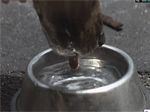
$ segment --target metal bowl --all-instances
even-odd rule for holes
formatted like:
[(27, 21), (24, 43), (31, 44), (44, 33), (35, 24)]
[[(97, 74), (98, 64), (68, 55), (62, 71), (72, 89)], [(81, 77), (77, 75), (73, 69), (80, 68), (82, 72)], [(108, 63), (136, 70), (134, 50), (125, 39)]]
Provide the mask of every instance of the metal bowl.
[[(79, 90), (67, 90), (60, 87), (56, 87), (50, 86), (38, 80), (37, 76), (43, 68), (55, 64), (53, 63), (63, 62), (69, 59), (56, 54), (50, 49), (44, 51), (33, 58), (28, 65), (26, 74), (24, 78), (21, 90), (18, 91), (12, 100), (11, 105), (11, 110), (14, 111), (120, 111), (118, 112), (130, 111), (143, 112), (143, 110), (150, 107), (150, 96), (146, 89), (142, 86), (133, 63), (132, 59), (123, 51), (111, 46), (103, 45), (102, 47), (98, 48), (82, 59), (96, 59), (103, 60), (116, 67), (121, 74), (120, 78), (117, 79), (117, 81), (110, 83), (110, 84), (95, 88)], [(81, 63), (89, 63), (84, 61)]]

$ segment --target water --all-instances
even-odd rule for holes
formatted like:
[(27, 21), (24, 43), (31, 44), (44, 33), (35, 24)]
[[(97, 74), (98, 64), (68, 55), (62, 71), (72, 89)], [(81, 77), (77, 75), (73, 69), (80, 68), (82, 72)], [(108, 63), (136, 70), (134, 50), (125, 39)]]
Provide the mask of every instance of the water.
[(43, 83), (47, 85), (58, 87), (69, 90), (80, 90), (91, 89), (107, 85), (112, 83), (118, 80), (121, 76), (121, 75), (117, 69), (113, 66), (112, 66), (108, 63), (104, 61), (102, 61), (95, 59), (83, 59), (82, 58), (80, 67), (76, 70), (72, 70), (69, 66), (67, 61), (65, 62), (58, 63), (44, 68), (39, 74), (37, 78), (39, 80)]

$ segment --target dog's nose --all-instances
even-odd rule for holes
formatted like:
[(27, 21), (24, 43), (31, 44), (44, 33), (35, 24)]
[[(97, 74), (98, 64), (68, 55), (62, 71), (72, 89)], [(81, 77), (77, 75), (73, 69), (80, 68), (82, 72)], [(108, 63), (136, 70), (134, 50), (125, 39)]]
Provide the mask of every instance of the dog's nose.
[(98, 43), (100, 47), (101, 46), (105, 43), (105, 36), (104, 32), (102, 32), (99, 37)]

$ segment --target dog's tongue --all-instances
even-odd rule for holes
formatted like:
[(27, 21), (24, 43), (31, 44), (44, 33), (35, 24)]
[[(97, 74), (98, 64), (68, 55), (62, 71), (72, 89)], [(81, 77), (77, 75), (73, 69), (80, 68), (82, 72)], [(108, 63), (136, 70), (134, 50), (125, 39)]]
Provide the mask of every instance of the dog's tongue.
[(71, 68), (75, 70), (76, 69), (78, 68), (80, 64), (81, 56), (78, 54), (76, 54), (76, 56), (69, 57), (69, 64)]

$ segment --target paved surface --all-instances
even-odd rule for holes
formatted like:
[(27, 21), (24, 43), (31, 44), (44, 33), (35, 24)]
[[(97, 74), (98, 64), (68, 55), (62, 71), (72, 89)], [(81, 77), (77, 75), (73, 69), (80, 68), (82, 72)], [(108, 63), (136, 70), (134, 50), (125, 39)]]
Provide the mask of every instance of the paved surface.
[[(1, 48), (2, 62), (2, 70), (22, 70), (24, 71), (28, 63), (31, 59), (34, 56), (38, 53), (48, 48), (48, 46), (47, 42), (40, 25), (39, 21), (35, 12), (32, 6), (31, 2), (26, 2), (28, 3), (21, 4), (18, 2), (11, 2), (7, 5), (2, 4), (2, 14), (1, 18), (2, 22), (1, 26), (2, 28)], [(139, 4), (129, 1), (122, 1), (112, 2), (108, 1), (110, 2), (101, 2), (101, 8), (103, 13), (107, 14), (124, 23), (124, 30), (120, 32), (117, 32), (107, 27), (103, 28), (105, 29), (105, 33), (107, 37), (107, 44), (115, 46), (123, 50), (129, 54), (132, 58), (136, 66), (138, 71), (148, 71), (150, 68), (150, 30), (149, 32), (150, 26), (150, 4)]]
[[(1, 3), (1, 8), (2, 8), (0, 17), (1, 21), (1, 49), (0, 47), (1, 53), (1, 92), (2, 110), (5, 111), (9, 110), (10, 102), (11, 98), (20, 86), (22, 80), (22, 76), (25, 74), (25, 70), (29, 62), (35, 55), (48, 48), (48, 44), (45, 37), (36, 14), (32, 6), (32, 2), (28, 2), (21, 4), (17, 2), (11, 2), (7, 5)], [(104, 13), (124, 23), (124, 28), (122, 32), (117, 32), (111, 29), (106, 26), (104, 26), (105, 33), (107, 37), (107, 44), (118, 47), (129, 54), (133, 60), (136, 66), (137, 70), (140, 74), (139, 76), (144, 86), (150, 91), (150, 44), (149, 46), (150, 40), (150, 4), (137, 4), (132, 1), (126, 0), (122, 1), (118, 0), (114, 0), (112, 1), (105, 1), (101, 2), (101, 8)]]

